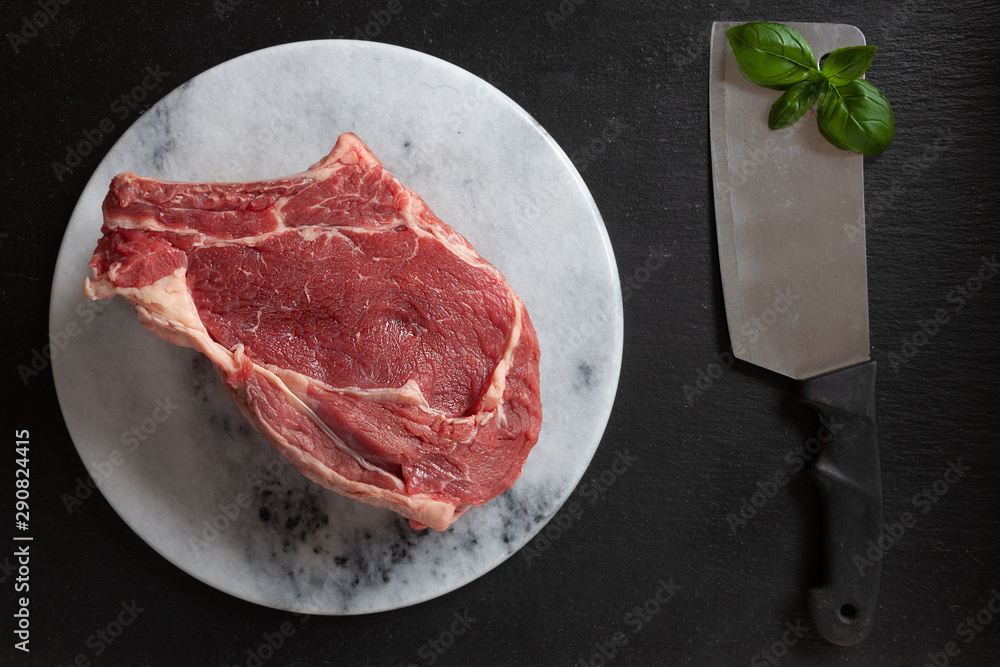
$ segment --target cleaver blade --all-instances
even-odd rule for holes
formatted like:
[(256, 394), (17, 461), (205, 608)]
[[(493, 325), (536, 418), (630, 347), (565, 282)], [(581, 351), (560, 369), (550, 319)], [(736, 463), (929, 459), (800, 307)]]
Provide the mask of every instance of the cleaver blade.
[[(877, 543), (882, 525), (881, 479), (875, 412), (875, 361), (870, 360), (864, 217), (863, 156), (831, 146), (817, 130), (815, 107), (789, 128), (773, 131), (767, 125), (769, 109), (780, 92), (757, 86), (742, 77), (725, 34), (735, 23), (715, 22), (712, 29), (709, 72), (710, 130), (715, 211), (725, 309), (734, 357), (798, 380), (798, 399), (820, 413), (822, 447), (809, 470), (820, 490), (823, 527), (824, 584), (806, 591), (806, 602), (817, 630), (831, 643), (847, 646), (861, 641), (872, 628), (880, 588), (881, 560), (858, 568), (855, 556), (865, 557), (869, 539)], [(789, 23), (811, 46), (818, 59), (836, 48), (864, 45), (864, 35), (855, 27), (841, 24)]]

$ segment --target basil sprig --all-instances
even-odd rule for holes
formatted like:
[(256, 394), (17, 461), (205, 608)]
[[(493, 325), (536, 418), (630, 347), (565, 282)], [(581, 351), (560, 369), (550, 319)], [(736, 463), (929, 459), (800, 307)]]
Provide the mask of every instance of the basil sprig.
[(773, 103), (767, 123), (772, 130), (791, 126), (819, 101), (817, 119), (820, 132), (832, 144), (839, 148), (873, 156), (881, 154), (893, 142), (894, 130), (892, 108), (883, 94), (871, 83), (861, 78), (869, 67), (876, 51), (876, 46), (861, 46), (836, 49), (827, 56), (821, 68), (807, 42), (797, 31), (783, 24), (768, 22), (754, 22), (735, 26), (726, 31), (737, 64), (744, 76), (752, 83), (785, 92)]

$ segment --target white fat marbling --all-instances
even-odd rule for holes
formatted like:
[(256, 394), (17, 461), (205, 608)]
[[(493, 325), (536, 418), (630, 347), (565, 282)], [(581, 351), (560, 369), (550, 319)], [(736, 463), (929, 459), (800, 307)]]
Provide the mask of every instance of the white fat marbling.
[[(622, 355), (622, 308), (615, 262), (602, 219), (585, 185), (563, 152), (531, 117), (492, 86), (453, 65), (414, 51), (368, 42), (318, 41), (284, 45), (246, 55), (209, 70), (171, 93), (136, 122), (108, 153), (83, 193), (67, 229), (55, 273), (51, 305), (51, 332), (60, 346), (52, 364), (62, 410), (78, 452), (110, 504), (147, 543), (186, 572), (234, 596), (277, 608), (320, 614), (354, 614), (401, 607), (441, 595), (477, 578), (509, 557), (545, 525), (575, 487), (595, 452), (612, 406)], [(403, 183), (424, 197), (432, 209), (500, 269), (523, 298), (539, 335), (544, 418), (541, 436), (519, 480), (508, 493), (468, 513), (446, 532), (414, 531), (396, 514), (342, 498), (306, 480), (247, 424), (206, 359), (145, 332), (123, 299), (93, 303), (80, 291), (102, 224), (100, 205), (112, 177), (123, 170), (173, 180), (244, 180), (284, 176), (301, 171), (324, 156), (344, 131), (354, 131)]]

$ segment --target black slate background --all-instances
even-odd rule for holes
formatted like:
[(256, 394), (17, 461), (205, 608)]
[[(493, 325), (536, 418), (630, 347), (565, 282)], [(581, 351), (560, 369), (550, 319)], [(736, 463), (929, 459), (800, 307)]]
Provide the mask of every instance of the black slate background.
[[(99, 665), (251, 665), (267, 634), (294, 631), (262, 665), (836, 665), (850, 665), (1000, 664), (1000, 614), (981, 612), (982, 631), (961, 635), (963, 620), (985, 608), (1000, 587), (999, 276), (959, 303), (958, 292), (1000, 248), (997, 209), (1000, 80), (996, 50), (1000, 8), (995, 2), (749, 2), (688, 3), (564, 1), (404, 2), (373, 38), (422, 51), (459, 65), (497, 86), (534, 116), (578, 163), (606, 222), (626, 294), (624, 361), (617, 401), (601, 447), (574, 498), (584, 511), (559, 515), (561, 528), (463, 589), (413, 608), (359, 617), (298, 617), (233, 599), (183, 574), (148, 548), (96, 493), (70, 516), (61, 499), (87, 474), (65, 430), (48, 370), (24, 384), (18, 372), (47, 341), (48, 294), (60, 239), (76, 200), (100, 159), (138, 114), (132, 111), (74, 171), (58, 180), (51, 165), (111, 111), (111, 102), (140, 83), (148, 65), (169, 73), (140, 108), (146, 108), (186, 80), (232, 57), (281, 42), (356, 36), (389, 2), (185, 1), (156, 5), (78, 0), (7, 0), (0, 11), (2, 74), (2, 264), (4, 456), (0, 456), (0, 544), (13, 534), (14, 430), (31, 431), (31, 654), (13, 651), (14, 575), (0, 567), (0, 665), (68, 665), (80, 655)], [(879, 408), (886, 521), (912, 511), (917, 521), (885, 554), (881, 602), (872, 635), (860, 645), (844, 649), (827, 645), (810, 629), (801, 638), (787, 629), (809, 624), (802, 589), (820, 580), (817, 493), (801, 471), (746, 524), (732, 529), (726, 517), (777, 472), (791, 469), (784, 457), (816, 431), (816, 416), (790, 399), (792, 383), (739, 362), (730, 366), (714, 233), (707, 117), (707, 59), (711, 20), (838, 21), (857, 25), (880, 50), (867, 77), (885, 92), (896, 110), (896, 143), (881, 158), (865, 158), (872, 355), (880, 361)], [(133, 600), (143, 611), (109, 646), (89, 638)], [(628, 610), (649, 601), (670, 578), (681, 590), (639, 626)], [(970, 470), (930, 505), (915, 497), (942, 481), (945, 468), (958, 460)], [(15, 50), (9, 37), (46, 4), (58, 14)], [(944, 308), (950, 319), (925, 341), (919, 324)], [(598, 652), (619, 630), (628, 640), (608, 659)], [(609, 472), (618, 451), (638, 459), (621, 475)], [(450, 643), (455, 613), (476, 620)], [(948, 641), (956, 641), (958, 656), (944, 656)], [(0, 566), (14, 547), (0, 546)]]

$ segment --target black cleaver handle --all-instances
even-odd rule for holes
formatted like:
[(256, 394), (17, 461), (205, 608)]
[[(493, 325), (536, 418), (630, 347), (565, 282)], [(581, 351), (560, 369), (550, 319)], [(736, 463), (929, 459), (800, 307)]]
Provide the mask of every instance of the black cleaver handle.
[[(799, 400), (819, 412), (823, 427), (819, 438), (823, 443), (810, 472), (820, 489), (823, 523), (823, 554), (825, 562), (825, 583), (807, 591), (807, 603), (814, 625), (826, 640), (836, 645), (847, 646), (860, 642), (870, 632), (878, 602), (882, 565), (881, 552), (877, 550), (882, 524), (882, 495), (875, 406), (876, 361), (869, 361), (800, 382)], [(876, 545), (877, 556), (873, 558), (867, 554)]]

